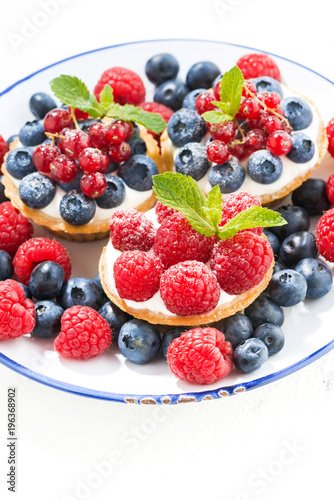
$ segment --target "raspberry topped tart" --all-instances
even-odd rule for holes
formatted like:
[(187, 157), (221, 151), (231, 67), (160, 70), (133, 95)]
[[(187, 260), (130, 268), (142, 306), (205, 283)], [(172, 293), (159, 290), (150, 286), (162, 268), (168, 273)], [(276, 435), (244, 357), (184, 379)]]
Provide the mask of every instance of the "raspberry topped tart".
[(84, 83), (75, 77), (63, 75), (51, 81), (51, 87), (55, 94), (68, 108), (56, 108), (56, 103), (48, 96), (39, 98), (35, 95), (31, 98), (30, 106), (38, 120), (26, 123), (21, 129), (18, 138), (12, 142), (3, 170), (6, 195), (21, 212), (36, 223), (68, 239), (84, 241), (102, 238), (107, 235), (109, 218), (116, 208), (135, 208), (144, 212), (154, 205), (155, 199), (152, 189), (152, 176), (164, 171), (156, 139), (147, 130), (155, 134), (160, 134), (167, 124), (159, 114), (126, 103), (134, 101), (132, 94), (138, 95), (131, 86), (127, 88), (123, 97), (119, 94), (120, 78), (129, 78), (128, 69), (112, 67), (108, 74), (109, 81), (114, 82), (112, 75), (118, 80), (115, 96), (109, 84), (98, 84), (95, 91), (99, 101), (88, 90)]
[(132, 209), (116, 211), (110, 221), (110, 240), (101, 257), (99, 267), (101, 283), (108, 297), (123, 310), (138, 318), (152, 323), (176, 325), (196, 325), (212, 323), (243, 309), (253, 301), (266, 287), (272, 275), (273, 254), (270, 244), (262, 234), (262, 227), (285, 224), (285, 220), (276, 213), (261, 207), (259, 201), (246, 193), (231, 196), (223, 201), (219, 186), (214, 187), (206, 197), (193, 178), (181, 174), (168, 172), (153, 177), (154, 191), (159, 201), (156, 207), (144, 215)]

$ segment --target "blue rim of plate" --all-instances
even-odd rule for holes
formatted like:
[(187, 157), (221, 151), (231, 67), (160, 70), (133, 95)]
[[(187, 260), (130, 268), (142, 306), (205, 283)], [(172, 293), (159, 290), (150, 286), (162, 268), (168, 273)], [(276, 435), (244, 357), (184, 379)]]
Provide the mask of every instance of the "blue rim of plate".
[[(199, 402), (205, 400), (216, 399), (244, 392), (278, 380), (304, 367), (320, 358), (334, 348), (334, 338), (333, 340), (308, 356), (281, 370), (251, 381), (199, 392), (186, 392), (175, 394), (152, 395), (148, 394), (122, 394), (96, 390), (74, 385), (51, 378), (29, 369), (0, 353), (0, 362), (7, 367), (28, 378), (53, 388), (69, 393), (87, 397), (124, 403), (153, 405), (160, 404), (172, 404), (190, 402)], [(252, 51), (265, 53), (305, 69), (334, 85), (332, 81), (315, 71), (290, 59), (262, 50), (237, 44), (213, 40), (197, 39), (184, 39), (165, 39), (143, 40), (113, 45), (91, 50), (60, 60), (32, 73), (24, 78), (7, 87), (4, 91), (0, 92), (0, 98), (17, 86), (44, 71), (67, 61), (90, 54), (119, 47), (144, 43), (167, 42), (194, 42), (211, 43), (237, 47)]]

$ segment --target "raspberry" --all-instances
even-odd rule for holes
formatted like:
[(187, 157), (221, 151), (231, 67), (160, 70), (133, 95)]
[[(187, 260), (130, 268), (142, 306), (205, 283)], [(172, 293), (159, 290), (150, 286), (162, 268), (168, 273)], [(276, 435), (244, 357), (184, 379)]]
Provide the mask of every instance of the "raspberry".
[(10, 202), (4, 202), (0, 204), (0, 250), (4, 250), (12, 256), (14, 255), (20, 245), (30, 238), (33, 232), (33, 227), (29, 220), (22, 215)]
[(61, 319), (61, 330), (54, 342), (55, 349), (59, 352), (60, 355), (66, 358), (81, 359), (89, 359), (98, 355), (105, 351), (110, 346), (112, 338), (112, 332), (106, 320), (93, 309), (87, 306), (76, 305), (71, 307), (64, 312)]
[(333, 206), (334, 204), (334, 174), (332, 174), (328, 179), (326, 187), (326, 192), (328, 199), (331, 203)]
[(93, 92), (98, 100), (101, 92), (106, 84), (109, 84), (113, 90), (114, 99), (116, 103), (122, 104), (129, 103), (135, 105), (139, 105), (145, 98), (145, 87), (140, 77), (134, 72), (128, 69), (120, 67), (113, 67), (103, 72)]
[(159, 256), (165, 266), (168, 267), (185, 260), (196, 260), (202, 262), (208, 261), (211, 255), (216, 239), (215, 237), (206, 237), (199, 234), (196, 230), (192, 228), (185, 217), (181, 213), (177, 213), (164, 219), (157, 231), (153, 248), (155, 253)]
[(121, 298), (138, 302), (145, 301), (151, 298), (159, 290), (160, 280), (164, 267), (159, 257), (152, 253), (147, 253), (136, 250), (124, 252), (119, 256), (115, 262), (113, 267), (115, 284), (118, 293)]
[(23, 289), (20, 284), (13, 280), (10, 279), (0, 282), (0, 341), (15, 338), (31, 332), (35, 325), (35, 318), (36, 314), (34, 305), (32, 301), (26, 298)]
[(273, 78), (279, 81), (281, 81), (280, 71), (277, 65), (272, 58), (265, 54), (251, 53), (253, 54), (247, 54), (243, 56), (238, 60), (236, 64), (242, 72), (245, 79), (255, 78), (261, 76), (268, 76)]
[(171, 370), (179, 379), (194, 383), (203, 384), (209, 384), (214, 383), (226, 376), (231, 370), (233, 365), (232, 356), (232, 348), (230, 342), (226, 341), (223, 333), (214, 328), (207, 327), (205, 328), (195, 328), (184, 333), (179, 337), (173, 340), (167, 351), (167, 360)]
[(214, 275), (206, 265), (200, 262), (192, 260), (188, 260), (174, 265), (167, 270), (161, 277), (160, 284), (160, 291), (163, 302), (169, 311), (175, 314), (182, 316), (207, 313), (215, 308), (219, 301), (220, 291), (218, 283)]
[(71, 272), (71, 264), (70, 259), (64, 247), (56, 241), (43, 237), (36, 238), (33, 238), (20, 245), (16, 253), (13, 261), (14, 271), (18, 281), (26, 285), (28, 285), (32, 271), (36, 265), (44, 261), (53, 261), (59, 264), (63, 267), (65, 274), (64, 282), (69, 279)]
[[(241, 192), (237, 193), (233, 193), (223, 198), (222, 209), (222, 218), (220, 223), (220, 227), (224, 225), (231, 219), (241, 212), (253, 206), (261, 206), (260, 201), (255, 197), (251, 195), (246, 192)], [(248, 230), (258, 235), (261, 235), (263, 227), (259, 227), (257, 228), (253, 228)]]
[(328, 151), (333, 158), (334, 156), (334, 137), (330, 137), (332, 138), (329, 138), (328, 147)]
[(140, 250), (141, 251), (148, 251), (153, 245), (156, 232), (152, 222), (143, 214), (134, 209), (130, 209), (126, 210), (116, 210), (109, 221), (110, 232), (110, 236), (112, 244), (117, 250), (124, 251)]
[(157, 202), (155, 209), (155, 213), (158, 221), (160, 225), (164, 219), (178, 212), (177, 210), (169, 207), (165, 205), (162, 202), (158, 201)]
[(273, 253), (269, 242), (264, 238), (249, 231), (239, 231), (234, 237), (220, 241), (216, 248), (210, 265), (212, 270), (216, 276), (220, 286), (226, 293), (233, 295), (237, 295), (247, 291), (259, 284), (262, 280), (270, 267), (273, 259)]
[(3, 162), (4, 157), (8, 150), (9, 149), (7, 143), (0, 134), (0, 174), (1, 172), (1, 166)]
[(316, 241), (319, 252), (325, 259), (331, 262), (334, 262), (334, 207), (323, 214), (321, 218), (320, 218), (316, 227)]
[(158, 113), (166, 122), (166, 124), (174, 113), (174, 111), (163, 104), (155, 102), (144, 102), (140, 104), (141, 109), (148, 112)]
[(327, 125), (326, 130), (328, 139), (333, 138), (334, 136), (334, 118), (330, 119)]

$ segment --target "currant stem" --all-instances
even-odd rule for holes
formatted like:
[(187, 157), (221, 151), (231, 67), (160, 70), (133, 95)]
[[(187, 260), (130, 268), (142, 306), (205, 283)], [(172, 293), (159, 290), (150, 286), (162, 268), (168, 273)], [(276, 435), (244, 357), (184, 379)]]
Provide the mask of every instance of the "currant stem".
[(75, 115), (74, 108), (72, 107), (70, 107), (71, 113), (72, 118), (75, 125), (75, 127), (78, 131), (80, 129)]
[(245, 136), (242, 129), (239, 124), (237, 119), (235, 117), (234, 120), (235, 124), (239, 131), (243, 140), (245, 140)]
[(285, 122), (288, 127), (292, 130), (292, 128), (288, 120), (283, 116), (278, 113), (273, 109), (268, 107), (259, 99), (258, 99), (254, 93), (250, 91), (246, 85), (243, 86), (243, 87), (248, 94), (249, 95), (259, 103), (262, 108), (267, 110), (275, 116), (279, 118), (281, 120)]
[[(57, 133), (54, 134), (49, 132), (45, 132), (45, 135), (49, 138), (51, 138), (54, 143), (54, 141), (55, 138), (59, 138), (63, 139), (66, 137), (62, 135)], [(53, 143), (51, 144), (54, 145)]]

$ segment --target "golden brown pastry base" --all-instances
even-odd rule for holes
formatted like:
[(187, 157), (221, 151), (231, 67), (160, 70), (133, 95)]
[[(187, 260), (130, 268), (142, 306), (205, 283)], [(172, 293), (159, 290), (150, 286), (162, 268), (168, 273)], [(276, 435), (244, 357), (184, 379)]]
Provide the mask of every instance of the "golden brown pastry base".
[[(3, 183), (5, 187), (5, 194), (11, 201), (14, 206), (26, 217), (30, 219), (36, 224), (45, 228), (52, 233), (67, 240), (80, 242), (91, 241), (102, 239), (109, 235), (109, 218), (80, 226), (74, 226), (67, 223), (61, 218), (53, 217), (43, 213), (43, 210), (32, 209), (26, 206), (21, 200), (18, 193), (18, 189), (12, 180), (6, 169), (5, 160), (2, 167), (3, 175)], [(152, 135), (148, 133), (144, 127), (140, 127), (140, 134), (146, 143), (147, 147), (147, 153), (156, 163), (160, 172), (164, 172), (167, 168), (171, 168), (170, 158), (168, 154), (164, 156), (166, 160), (162, 160), (159, 147), (157, 142)], [(155, 205), (156, 199), (153, 193), (143, 203), (134, 208), (144, 213)], [(18, 146), (19, 139), (11, 143), (11, 150)]]
[[(312, 173), (320, 164), (326, 153), (328, 145), (328, 141), (325, 127), (322, 119), (318, 111), (315, 107), (313, 102), (307, 97), (300, 95), (300, 96), (312, 105), (318, 114), (320, 120), (319, 133), (318, 131), (317, 143), (319, 154), (319, 158), (316, 164), (313, 166), (306, 172), (301, 175), (294, 178), (294, 179), (281, 189), (271, 194), (265, 194), (256, 196), (263, 205), (268, 204), (274, 201), (282, 198), (286, 196), (295, 189), (299, 187), (302, 183), (310, 177)], [(162, 161), (168, 163), (170, 162), (170, 155), (173, 156), (169, 140), (167, 134), (167, 128), (164, 133), (166, 132), (167, 140), (164, 140), (161, 144), (161, 153)], [(298, 164), (296, 164), (296, 171), (298, 168)], [(174, 171), (174, 166), (170, 170)], [(265, 190), (265, 185), (262, 186)]]
[(261, 283), (249, 291), (243, 293), (231, 299), (229, 303), (217, 307), (212, 311), (208, 313), (188, 316), (171, 316), (145, 309), (135, 309), (128, 306), (124, 300), (120, 298), (110, 286), (108, 282), (107, 271), (107, 265), (105, 255), (106, 246), (102, 252), (99, 263), (99, 274), (102, 286), (106, 294), (112, 302), (116, 304), (119, 308), (138, 319), (142, 319), (154, 324), (181, 326), (197, 326), (204, 325), (216, 322), (235, 313), (244, 309), (253, 302), (268, 285), (272, 275), (274, 260)]

